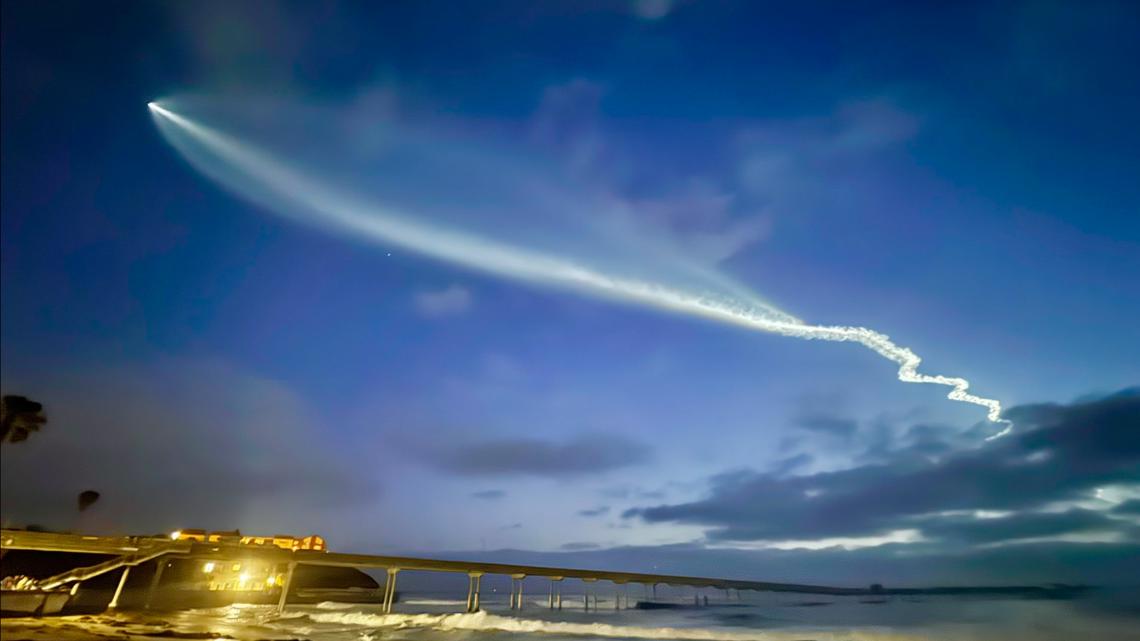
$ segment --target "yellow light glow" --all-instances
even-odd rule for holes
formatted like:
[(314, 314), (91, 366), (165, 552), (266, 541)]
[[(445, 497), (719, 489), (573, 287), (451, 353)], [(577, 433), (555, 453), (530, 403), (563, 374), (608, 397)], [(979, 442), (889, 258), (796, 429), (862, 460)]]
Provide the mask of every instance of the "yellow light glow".
[(271, 587), (275, 585), (275, 577), (271, 576), (266, 578), (266, 582), (267, 586)]
[(204, 573), (209, 573), (213, 572), (216, 566), (214, 562), (206, 562), (202, 569)]
[(239, 584), (243, 585), (249, 582), (250, 577), (248, 573), (243, 573), (239, 575)]
[(178, 540), (181, 536), (182, 532), (179, 530), (174, 530), (170, 535), (171, 539), (174, 540)]

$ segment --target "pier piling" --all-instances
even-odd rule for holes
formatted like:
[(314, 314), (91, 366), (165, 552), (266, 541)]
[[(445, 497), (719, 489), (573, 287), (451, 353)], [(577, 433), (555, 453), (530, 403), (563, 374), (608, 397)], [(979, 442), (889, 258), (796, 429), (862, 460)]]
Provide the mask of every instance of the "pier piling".
[(286, 605), (294, 573), (296, 566), (296, 562), (289, 562), (287, 567), (286, 576), (283, 584), (281, 593), (279, 598), (277, 611), (279, 616), (283, 612)]
[(468, 572), (469, 586), (467, 601), (467, 613), (479, 612), (479, 607), (482, 572)]
[(392, 613), (396, 589), (396, 577), (401, 568), (390, 568), (387, 569), (387, 579), (383, 607), (385, 615)]
[(156, 562), (156, 568), (147, 592), (144, 605), (144, 609), (150, 609), (154, 594), (160, 583), (163, 574), (168, 562), (165, 557), (160, 557)]
[(107, 607), (110, 609), (114, 609), (118, 607), (118, 602), (128, 577), (130, 572), (131, 566), (124, 566), (121, 576), (115, 591), (111, 600)]
[(550, 605), (551, 609), (557, 608), (558, 610), (562, 610), (562, 589), (561, 591), (563, 577), (551, 577), (551, 589), (553, 593)]

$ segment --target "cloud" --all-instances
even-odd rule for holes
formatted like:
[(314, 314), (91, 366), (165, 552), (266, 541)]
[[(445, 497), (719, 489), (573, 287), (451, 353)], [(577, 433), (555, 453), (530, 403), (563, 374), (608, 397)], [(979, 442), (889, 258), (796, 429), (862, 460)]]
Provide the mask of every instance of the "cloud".
[(683, 248), (691, 255), (714, 263), (724, 261), (750, 246), (768, 237), (771, 231), (771, 217), (758, 211), (749, 211), (747, 206), (741, 205), (739, 195), (707, 180), (694, 178), (680, 183), (679, 187), (651, 197), (628, 198), (625, 204), (642, 224), (666, 232), (673, 243)]
[(142, 532), (164, 531), (176, 527), (234, 528), (252, 524), (309, 531), (315, 512), (369, 503), (379, 490), (366, 472), (367, 462), (337, 450), (321, 427), (325, 423), (286, 385), (236, 369), (225, 361), (202, 359), (167, 359), (155, 364), (49, 374), (42, 380), (20, 380), (19, 387), (46, 405), (50, 421), (44, 431), (20, 446), (2, 450), (3, 505), (6, 517), (57, 527), (73, 527), (75, 495), (83, 489), (101, 491), (101, 501), (85, 514), (84, 529)]
[(544, 90), (540, 103), (531, 123), (531, 135), (535, 142), (557, 152), (567, 159), (570, 170), (576, 173), (585, 173), (591, 170), (605, 150), (604, 140), (598, 124), (599, 109), (604, 90), (600, 84), (581, 78), (576, 78), (567, 82), (548, 86)]
[(471, 307), (473, 300), (472, 295), (468, 289), (458, 285), (452, 285), (440, 290), (422, 291), (415, 294), (413, 300), (414, 309), (422, 316), (428, 318), (438, 318), (458, 315), (465, 312)]
[(562, 550), (569, 551), (578, 551), (599, 549), (600, 545), (588, 542), (569, 542), (560, 546)]
[(816, 210), (850, 197), (850, 183), (869, 183), (861, 177), (869, 156), (895, 148), (918, 134), (921, 120), (884, 97), (843, 102), (826, 115), (793, 119), (772, 119), (733, 126), (726, 160), (733, 168), (716, 174), (673, 168), (664, 162), (647, 163), (633, 153), (637, 146), (625, 144), (620, 131), (608, 128), (601, 111), (603, 92), (598, 84), (577, 80), (547, 89), (536, 119), (539, 138), (569, 156), (572, 170), (596, 184), (617, 206), (610, 217), (637, 231), (638, 235), (705, 265), (723, 263), (770, 237), (780, 217)]
[(648, 490), (635, 485), (621, 485), (619, 486), (604, 488), (598, 493), (603, 497), (611, 499), (629, 499), (631, 496), (639, 499), (646, 499), (657, 500), (665, 498), (665, 492), (660, 490)]
[(800, 453), (793, 456), (782, 459), (776, 463), (771, 473), (776, 476), (784, 476), (812, 463), (814, 459), (812, 456), (806, 453)]
[(890, 545), (852, 550), (838, 549), (802, 550), (711, 548), (698, 544), (571, 549), (550, 552), (520, 551), (455, 551), (452, 556), (495, 562), (507, 562), (558, 567), (608, 567), (637, 572), (677, 574), (862, 587), (878, 582), (888, 587), (954, 585), (1039, 585), (1057, 583), (1133, 586), (1140, 571), (1140, 544), (1134, 542), (1104, 543), (1038, 542), (947, 552), (916, 545)]
[(932, 517), (920, 521), (922, 533), (929, 538), (971, 544), (1003, 542), (1096, 532), (1104, 533), (1116, 531), (1121, 524), (1099, 511), (1084, 509), (1071, 509), (1062, 512), (1026, 513), (1006, 516), (978, 518), (963, 515)]
[(621, 437), (586, 433), (563, 442), (521, 437), (473, 441), (458, 439), (438, 439), (410, 444), (412, 451), (425, 463), (445, 472), (459, 476), (480, 477), (530, 476), (560, 478), (606, 472), (649, 461), (650, 451), (647, 445)]
[(872, 99), (845, 103), (837, 111), (835, 118), (837, 129), (835, 135), (823, 145), (821, 150), (836, 155), (849, 152), (864, 152), (876, 150), (908, 141), (918, 133), (920, 124), (919, 119), (886, 99)]
[[(853, 190), (872, 188), (875, 176), (865, 176), (872, 155), (891, 151), (918, 135), (922, 119), (883, 97), (844, 101), (823, 115), (790, 119), (771, 119), (737, 124), (730, 132), (729, 152), (725, 158), (731, 169), (714, 174), (669, 170), (666, 162), (645, 163), (642, 159), (625, 155), (631, 149), (618, 134), (612, 133), (600, 115), (600, 94), (579, 89), (574, 119), (563, 119), (577, 124), (564, 130), (581, 133), (574, 140), (588, 141), (590, 154), (576, 153), (575, 158), (589, 157), (590, 162), (574, 164), (605, 187), (620, 206), (616, 217), (628, 216), (630, 225), (649, 237), (707, 265), (724, 262), (771, 237), (781, 220), (794, 218), (800, 224), (807, 213), (823, 213), (841, 204), (846, 212)], [(558, 105), (571, 102), (563, 96)]]
[[(737, 171), (742, 193), (766, 203), (778, 216), (819, 204), (821, 199), (846, 197), (846, 185), (865, 167), (868, 156), (893, 148), (913, 138), (920, 131), (921, 120), (884, 97), (841, 103), (832, 113), (822, 116), (763, 122), (743, 130), (738, 135), (740, 158)], [(819, 189), (825, 184), (831, 189)]]
[(470, 497), (483, 500), (496, 500), (506, 497), (506, 491), (495, 489), (491, 490), (484, 490), (471, 493)]
[(793, 422), (796, 427), (813, 432), (820, 433), (845, 439), (852, 437), (858, 429), (858, 423), (853, 419), (821, 415), (811, 415), (798, 418)]
[(675, 0), (633, 0), (633, 10), (635, 15), (643, 20), (654, 21), (665, 18), (675, 7)]
[(582, 510), (578, 511), (578, 515), (586, 517), (591, 517), (602, 516), (610, 512), (610, 506), (600, 506), (595, 508)]
[[(608, 128), (601, 109), (605, 91), (601, 84), (581, 78), (546, 87), (531, 124), (531, 137), (534, 142), (563, 158), (569, 173), (601, 193), (616, 207), (607, 214), (607, 223), (641, 240), (651, 239), (657, 244), (679, 249), (688, 256), (706, 262), (721, 262), (769, 236), (772, 221), (763, 211), (740, 199), (735, 191), (710, 178), (695, 175), (665, 176), (654, 174), (635, 176), (637, 167), (646, 164), (633, 158), (621, 135)], [(654, 185), (650, 189), (638, 188), (635, 184)]]
[[(1089, 497), (1098, 486), (1140, 484), (1140, 442), (1135, 429), (1140, 423), (1140, 388), (1133, 388), (1097, 401), (1064, 405), (1030, 405), (1011, 408), (1006, 415), (1017, 424), (1020, 433), (982, 447), (953, 453), (941, 447), (929, 430), (919, 428), (904, 451), (928, 451), (935, 447), (942, 455), (937, 457), (893, 455), (884, 462), (870, 463), (844, 470), (785, 478), (747, 470), (727, 472), (710, 478), (711, 491), (706, 498), (687, 503), (636, 508), (623, 514), (653, 522), (704, 525), (710, 541), (767, 541), (876, 536), (916, 526), (927, 539), (952, 543), (992, 542), (1093, 530), (1113, 530), (1113, 524), (1100, 515), (1079, 510), (1050, 515), (1044, 512), (1058, 504), (1073, 503)], [(1008, 519), (963, 518), (978, 511), (1011, 511)]]
[(1129, 515), (1140, 515), (1140, 499), (1130, 499), (1115, 506), (1112, 510), (1114, 514)]
[[(196, 83), (225, 88), (247, 90), (252, 86), (273, 88), (292, 87), (297, 79), (294, 65), (312, 39), (307, 26), (316, 17), (308, 9), (296, 7), (288, 8), (270, 3), (223, 3), (208, 9), (197, 3), (170, 3), (163, 8), (170, 12), (170, 23), (176, 27), (175, 33), (193, 63), (191, 71), (197, 74)], [(336, 11), (327, 11), (318, 17), (331, 22), (340, 21)], [(310, 15), (297, 16), (298, 9)]]

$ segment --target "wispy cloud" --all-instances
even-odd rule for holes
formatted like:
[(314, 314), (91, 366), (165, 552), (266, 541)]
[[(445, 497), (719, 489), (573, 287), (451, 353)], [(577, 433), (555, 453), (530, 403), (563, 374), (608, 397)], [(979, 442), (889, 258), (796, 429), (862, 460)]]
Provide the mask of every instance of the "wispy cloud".
[(811, 455), (806, 453), (800, 453), (777, 461), (771, 473), (776, 476), (785, 476), (811, 464), (815, 458)]
[(605, 149), (605, 142), (598, 120), (599, 110), (604, 91), (603, 85), (583, 78), (576, 78), (566, 82), (551, 85), (545, 88), (539, 105), (531, 121), (531, 136), (536, 143), (557, 152), (566, 159), (571, 171), (578, 174), (589, 173), (601, 159)]
[(474, 477), (495, 477), (523, 475), (558, 478), (605, 472), (644, 463), (650, 459), (650, 449), (645, 444), (625, 438), (592, 433), (584, 433), (562, 442), (523, 437), (482, 440), (458, 439), (434, 439), (430, 441), (410, 443), (408, 447), (424, 463), (451, 474)]
[(650, 197), (630, 198), (625, 203), (638, 217), (642, 223), (667, 232), (673, 242), (694, 256), (712, 262), (720, 262), (767, 238), (771, 230), (772, 221), (758, 206), (750, 210), (746, 204), (742, 204), (737, 193), (719, 186), (709, 179), (691, 178), (666, 192)]
[(650, 490), (631, 484), (604, 488), (599, 492), (601, 496), (610, 499), (628, 499), (632, 497), (644, 500), (656, 500), (663, 499), (666, 495), (663, 490)]
[(635, 15), (643, 20), (654, 21), (663, 19), (675, 8), (675, 0), (632, 0)]
[(458, 315), (462, 314), (469, 310), (473, 303), (473, 296), (467, 288), (457, 285), (452, 285), (443, 289), (417, 292), (413, 298), (414, 309), (422, 316), (428, 318), (439, 318)]
[[(759, 207), (741, 200), (736, 192), (710, 176), (653, 176), (652, 184), (661, 186), (647, 192), (624, 185), (629, 165), (637, 165), (602, 116), (602, 104), (605, 93), (603, 85), (582, 77), (546, 87), (531, 124), (531, 134), (534, 141), (563, 158), (568, 170), (608, 198), (617, 207), (608, 215), (622, 225), (631, 226), (654, 241), (680, 250), (692, 258), (708, 262), (719, 262), (766, 238), (772, 221)], [(672, 3), (647, 3), (650, 9), (667, 13)]]
[(795, 426), (808, 431), (848, 439), (854, 435), (858, 427), (858, 423), (854, 419), (817, 414), (815, 415), (803, 416), (794, 420)]
[(490, 490), (475, 491), (469, 495), (473, 498), (484, 500), (496, 500), (506, 497), (506, 491), (495, 489)]
[(594, 550), (602, 547), (598, 544), (589, 542), (569, 542), (560, 546), (562, 550), (569, 551), (573, 551)]
[(844, 101), (828, 114), (790, 119), (761, 121), (742, 128), (737, 134), (736, 185), (742, 198), (764, 202), (767, 210), (776, 220), (829, 206), (846, 192), (845, 188), (867, 165), (869, 157), (892, 149), (916, 136), (920, 130), (921, 118), (901, 108), (888, 97)]

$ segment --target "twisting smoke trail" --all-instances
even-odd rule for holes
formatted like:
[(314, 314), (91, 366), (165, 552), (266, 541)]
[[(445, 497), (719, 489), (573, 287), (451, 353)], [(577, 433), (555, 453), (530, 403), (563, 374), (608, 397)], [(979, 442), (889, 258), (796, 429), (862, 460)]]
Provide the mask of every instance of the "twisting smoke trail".
[[(969, 393), (969, 382), (962, 378), (918, 373), (921, 358), (909, 349), (894, 344), (888, 336), (863, 327), (809, 325), (752, 295), (696, 293), (685, 288), (651, 283), (641, 279), (614, 276), (561, 257), (426, 223), (396, 211), (333, 189), (273, 159), (269, 155), (212, 128), (189, 119), (153, 102), (148, 105), (167, 138), (201, 171), (239, 193), (282, 214), (364, 236), (373, 240), (398, 244), (427, 255), (502, 276), (558, 286), (613, 299), (801, 339), (860, 343), (898, 365), (898, 378), (905, 382), (950, 386), (949, 399), (986, 407), (988, 420), (1004, 426), (987, 441), (1009, 434), (1013, 424), (1001, 418), (1001, 402)], [(190, 142), (210, 151), (204, 158)], [(176, 131), (190, 136), (188, 141), (175, 135)]]

